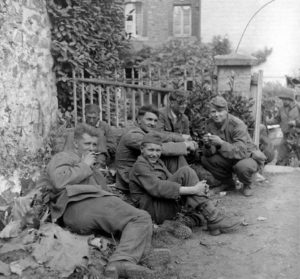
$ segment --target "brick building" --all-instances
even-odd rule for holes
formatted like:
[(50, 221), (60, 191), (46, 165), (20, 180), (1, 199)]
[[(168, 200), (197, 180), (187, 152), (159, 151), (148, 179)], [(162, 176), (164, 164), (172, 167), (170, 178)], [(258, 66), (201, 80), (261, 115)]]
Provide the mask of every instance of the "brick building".
[(133, 0), (125, 1), (124, 3), (125, 17), (125, 29), (127, 33), (132, 38), (132, 42), (135, 48), (139, 48), (144, 45), (156, 46), (161, 44), (172, 38), (201, 38), (200, 29), (201, 15), (200, 11), (201, 7), (201, 0)]

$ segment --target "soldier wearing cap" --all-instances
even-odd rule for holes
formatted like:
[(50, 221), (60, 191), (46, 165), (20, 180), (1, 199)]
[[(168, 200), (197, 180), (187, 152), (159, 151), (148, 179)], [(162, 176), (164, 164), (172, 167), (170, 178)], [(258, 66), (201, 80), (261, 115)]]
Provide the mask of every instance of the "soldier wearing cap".
[[(99, 153), (97, 156), (97, 163), (99, 167), (104, 168), (108, 165), (112, 163), (114, 160), (116, 149), (116, 141), (110, 126), (106, 123), (100, 120), (100, 107), (96, 104), (88, 104), (85, 108), (85, 113), (86, 123), (97, 130), (98, 134), (98, 144), (97, 153)], [(69, 150), (73, 148), (74, 136), (73, 130), (71, 130), (67, 137), (64, 148), (64, 150)]]
[(232, 175), (234, 172), (243, 184), (242, 193), (246, 196), (252, 195), (251, 184), (253, 176), (258, 170), (259, 164), (264, 164), (265, 156), (260, 152), (252, 141), (244, 122), (238, 118), (228, 113), (228, 108), (227, 101), (221, 96), (215, 96), (210, 103), (210, 118), (207, 124), (207, 131), (208, 133), (204, 138), (205, 145), (204, 154), (202, 161), (203, 166), (213, 174), (215, 178), (221, 181), (226, 185), (228, 190), (234, 186)]
[[(208, 224), (208, 228), (213, 235), (233, 231), (240, 223), (240, 221), (224, 216), (214, 205), (207, 196), (207, 190), (205, 181), (199, 181), (198, 177), (194, 170), (188, 166), (181, 167), (173, 174), (170, 173), (163, 162), (160, 158), (163, 144), (160, 136), (153, 133), (148, 133), (143, 138), (141, 144), (141, 154), (131, 169), (129, 177), (130, 181), (129, 185), (131, 197), (134, 203), (138, 208), (146, 210), (151, 216), (153, 220), (156, 224), (160, 224), (167, 220), (173, 220), (180, 209), (178, 201), (185, 197), (186, 205), (195, 211), (202, 214), (207, 220)], [(187, 222), (192, 226), (201, 223), (201, 221), (197, 223), (196, 215), (194, 215), (194, 225), (191, 221)]]
[[(117, 175), (116, 188), (123, 191), (129, 191), (129, 174), (130, 170), (140, 154), (140, 148), (144, 135), (157, 129), (159, 111), (152, 105), (148, 105), (140, 108), (137, 114), (137, 120), (134, 127), (122, 136), (118, 145), (116, 153), (116, 161)], [(192, 141), (185, 141), (185, 138), (181, 135), (174, 133), (170, 133), (160, 132), (163, 142), (163, 149), (162, 153), (163, 159), (169, 171), (173, 173), (180, 167), (187, 164), (184, 156), (194, 151), (198, 147), (196, 142)]]
[(187, 98), (186, 93), (179, 91), (172, 91), (169, 96), (169, 104), (165, 107), (159, 110), (160, 114), (158, 128), (164, 131), (173, 132), (186, 135), (190, 134), (189, 126), (189, 122), (188, 118), (184, 113), (187, 107)]
[(289, 165), (289, 157), (291, 149), (291, 145), (288, 143), (290, 138), (292, 137), (292, 133), (296, 128), (300, 128), (300, 109), (295, 102), (293, 92), (283, 92), (279, 97), (282, 101), (283, 105), (280, 108), (276, 119), (279, 123), (283, 134), (283, 138), (278, 149), (277, 165)]

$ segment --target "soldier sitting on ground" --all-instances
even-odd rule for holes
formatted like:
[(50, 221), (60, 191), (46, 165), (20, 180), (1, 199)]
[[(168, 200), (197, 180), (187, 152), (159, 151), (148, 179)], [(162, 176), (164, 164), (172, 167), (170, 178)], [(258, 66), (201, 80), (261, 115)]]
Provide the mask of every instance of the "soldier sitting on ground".
[(251, 188), (252, 180), (254, 175), (259, 169), (259, 165), (264, 164), (266, 157), (255, 145), (252, 141), (245, 123), (238, 118), (228, 113), (228, 107), (227, 102), (222, 96), (215, 96), (210, 103), (210, 113), (211, 117), (208, 121), (207, 126), (207, 133), (204, 138), (204, 149), (201, 161), (204, 167), (213, 174), (214, 177), (222, 182), (227, 187), (226, 190), (232, 190), (236, 188), (232, 177), (234, 172), (236, 174), (239, 180), (243, 185), (241, 192), (246, 196), (250, 196), (253, 194)]
[(163, 131), (171, 132), (190, 136), (189, 123), (188, 117), (184, 113), (187, 107), (187, 100), (186, 93), (178, 91), (174, 91), (169, 94), (169, 102), (167, 106), (159, 110), (160, 115), (159, 120), (158, 128)]
[[(140, 148), (143, 137), (146, 134), (157, 129), (159, 113), (156, 107), (152, 105), (148, 105), (140, 108), (138, 112), (136, 125), (122, 136), (116, 151), (116, 161), (117, 175), (116, 188), (125, 191), (129, 191), (129, 173), (138, 156), (140, 155)], [(194, 151), (198, 147), (195, 141), (186, 141), (184, 137), (181, 135), (173, 133), (160, 133), (163, 142), (162, 159), (171, 173), (173, 173), (178, 170), (178, 168), (187, 164), (184, 155)]]
[(151, 243), (152, 231), (152, 223), (149, 214), (132, 206), (118, 198), (108, 191), (105, 180), (101, 173), (94, 166), (96, 159), (94, 154), (97, 149), (98, 139), (98, 134), (91, 126), (84, 124), (80, 124), (75, 128), (74, 137), (73, 148), (56, 154), (51, 160), (47, 167), (47, 173), (51, 182), (51, 215), (54, 222), (60, 220), (69, 228), (73, 231), (80, 234), (91, 234), (105, 232), (110, 234), (112, 233), (121, 232), (121, 237), (120, 242), (115, 251), (110, 258), (105, 273), (110, 278), (132, 278), (151, 278), (153, 271), (145, 267), (138, 265), (143, 255), (148, 254)]
[[(110, 126), (106, 123), (100, 120), (100, 114), (101, 112), (98, 104), (88, 104), (85, 108), (85, 113), (86, 123), (96, 129), (98, 133), (98, 145), (97, 150), (98, 154), (96, 160), (99, 167), (104, 168), (109, 165), (114, 161), (116, 149), (116, 141), (113, 133)], [(65, 143), (64, 150), (72, 149), (73, 147), (74, 133), (72, 129), (68, 135)]]
[(141, 154), (132, 168), (130, 174), (130, 185), (129, 183), (131, 197), (134, 203), (138, 208), (146, 210), (151, 216), (155, 223), (160, 224), (167, 220), (173, 220), (179, 211), (179, 199), (186, 199), (186, 205), (195, 211), (201, 213), (207, 221), (208, 229), (212, 235), (229, 232), (235, 230), (241, 221), (223, 215), (214, 205), (211, 200), (207, 197), (206, 184), (204, 181), (200, 182), (195, 171), (188, 166), (180, 167), (173, 175), (169, 172), (160, 157), (162, 153), (162, 141), (159, 135), (151, 133), (147, 133), (143, 138), (141, 144)]

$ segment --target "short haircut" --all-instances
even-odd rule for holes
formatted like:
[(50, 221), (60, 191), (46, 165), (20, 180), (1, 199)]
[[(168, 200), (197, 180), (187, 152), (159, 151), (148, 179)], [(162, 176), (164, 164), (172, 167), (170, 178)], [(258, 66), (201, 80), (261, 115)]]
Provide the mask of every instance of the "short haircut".
[(178, 90), (170, 92), (169, 96), (169, 100), (171, 101), (175, 101), (182, 102), (187, 100), (187, 96), (184, 92)]
[(74, 131), (74, 140), (80, 140), (78, 139), (82, 138), (83, 134), (87, 134), (93, 137), (98, 137), (99, 135), (99, 133), (97, 129), (89, 125), (84, 123), (81, 123), (77, 125)]
[(138, 111), (137, 117), (143, 116), (148, 112), (152, 113), (158, 116), (156, 117), (159, 117), (159, 112), (157, 108), (153, 105), (144, 105), (146, 106), (142, 106)]

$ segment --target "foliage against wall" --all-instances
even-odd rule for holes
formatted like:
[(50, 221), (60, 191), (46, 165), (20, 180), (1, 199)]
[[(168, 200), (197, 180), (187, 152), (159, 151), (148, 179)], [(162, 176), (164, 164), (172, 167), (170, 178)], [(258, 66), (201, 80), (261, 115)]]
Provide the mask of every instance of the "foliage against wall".
[(52, 54), (54, 58), (54, 68), (57, 78), (57, 83), (59, 103), (67, 107), (69, 99), (72, 99), (72, 92), (71, 85), (66, 79), (72, 77), (72, 70), (84, 70), (85, 77), (95, 77), (110, 78), (114, 77), (116, 69), (120, 68), (122, 61), (128, 50), (128, 42), (125, 37), (123, 7), (120, 2), (112, 1), (71, 0), (47, 0), (47, 7), (52, 26), (51, 30), (52, 38)]

